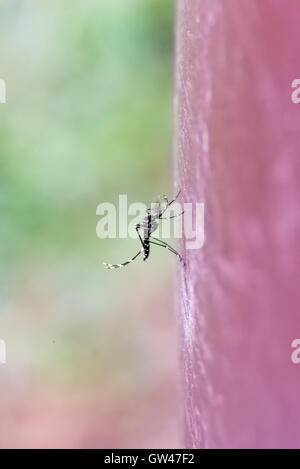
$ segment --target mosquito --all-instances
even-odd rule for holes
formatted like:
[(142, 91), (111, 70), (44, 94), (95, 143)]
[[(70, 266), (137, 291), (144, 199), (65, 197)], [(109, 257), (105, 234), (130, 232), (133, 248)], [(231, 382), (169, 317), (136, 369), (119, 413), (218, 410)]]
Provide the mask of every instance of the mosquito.
[(180, 190), (173, 200), (169, 201), (166, 195), (163, 196), (163, 202), (159, 201), (153, 204), (151, 208), (146, 208), (146, 214), (142, 221), (135, 226), (138, 236), (142, 246), (136, 255), (127, 261), (120, 264), (115, 264), (103, 263), (106, 269), (115, 269), (124, 267), (131, 263), (143, 253), (143, 261), (147, 260), (150, 254), (150, 245), (156, 245), (167, 249), (178, 257), (181, 262), (182, 260), (181, 255), (171, 246), (166, 242), (152, 236), (158, 227), (159, 220), (166, 219), (171, 219), (183, 215), (184, 211), (179, 214), (168, 217), (163, 217), (167, 209), (176, 201), (179, 196), (181, 191)]

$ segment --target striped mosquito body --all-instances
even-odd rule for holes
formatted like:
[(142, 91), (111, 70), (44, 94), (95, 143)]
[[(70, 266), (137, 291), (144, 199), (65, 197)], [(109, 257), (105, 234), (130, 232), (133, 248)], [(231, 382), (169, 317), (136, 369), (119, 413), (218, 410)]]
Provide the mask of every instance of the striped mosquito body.
[[(107, 269), (115, 269), (124, 267), (132, 262), (141, 254), (143, 254), (143, 261), (147, 260), (150, 254), (150, 245), (152, 244), (164, 247), (177, 256), (182, 261), (180, 254), (175, 249), (165, 242), (152, 236), (158, 227), (159, 220), (163, 219), (163, 214), (178, 197), (180, 192), (177, 195), (170, 203), (165, 195), (164, 198), (164, 202), (158, 202), (146, 210), (146, 215), (140, 223), (135, 226), (140, 241), (142, 245), (142, 247), (136, 255), (130, 259), (120, 264), (115, 264), (103, 263)], [(174, 218), (183, 214), (183, 212), (177, 215), (166, 218), (169, 219)]]
[(149, 238), (145, 238), (147, 239), (144, 239), (143, 257), (144, 262), (149, 257), (150, 253), (150, 242)]
[(159, 214), (155, 214), (149, 213), (144, 218), (141, 223), (136, 226), (136, 229), (142, 231), (142, 242), (144, 251), (143, 254), (143, 259), (144, 261), (149, 257), (150, 253), (150, 237), (151, 235), (158, 227)]

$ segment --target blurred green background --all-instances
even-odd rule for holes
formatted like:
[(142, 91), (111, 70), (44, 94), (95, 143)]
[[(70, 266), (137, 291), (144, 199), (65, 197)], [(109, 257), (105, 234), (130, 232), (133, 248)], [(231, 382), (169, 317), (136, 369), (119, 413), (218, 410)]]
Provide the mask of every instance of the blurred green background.
[(128, 194), (128, 203), (139, 201), (149, 204), (158, 193), (172, 193), (172, 172), (171, 157), (174, 0), (87, 0), (78, 2), (51, 0), (9, 0), (0, 3), (0, 76), (7, 84), (7, 103), (0, 105), (0, 186), (1, 225), (0, 236), (0, 337), (7, 342), (7, 365), (0, 365), (1, 412), (0, 429), (0, 447), (100, 447), (130, 448), (179, 447), (176, 387), (176, 330), (172, 309), (172, 267), (174, 260), (169, 253), (157, 247), (147, 264), (139, 261), (120, 271), (106, 271), (101, 261), (121, 262), (137, 252), (136, 240), (99, 240), (96, 235), (96, 206), (102, 202), (118, 203), (118, 194)]

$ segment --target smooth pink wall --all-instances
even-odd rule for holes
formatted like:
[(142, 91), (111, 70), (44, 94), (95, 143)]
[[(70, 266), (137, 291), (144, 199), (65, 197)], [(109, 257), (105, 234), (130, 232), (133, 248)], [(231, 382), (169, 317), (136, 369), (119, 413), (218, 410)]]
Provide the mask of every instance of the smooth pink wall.
[(182, 189), (183, 202), (205, 202), (205, 244), (201, 250), (184, 252), (187, 266), (179, 268), (179, 306), (182, 337), (182, 355), (186, 446), (198, 448), (300, 448), (300, 366), (291, 362), (291, 342), (300, 335), (300, 106), (291, 102), (291, 82), (300, 76), (300, 0), (178, 0), (176, 72), (176, 163), (177, 183)]

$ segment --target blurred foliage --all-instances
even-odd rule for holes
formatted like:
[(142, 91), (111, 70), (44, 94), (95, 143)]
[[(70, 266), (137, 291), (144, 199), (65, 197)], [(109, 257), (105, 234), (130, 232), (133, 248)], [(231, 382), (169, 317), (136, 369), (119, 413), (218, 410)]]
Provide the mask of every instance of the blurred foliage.
[(176, 359), (169, 279), (170, 258), (165, 250), (154, 252), (149, 262), (132, 264), (127, 271), (106, 271), (100, 261), (119, 262), (137, 251), (137, 240), (101, 240), (96, 237), (96, 207), (102, 202), (118, 203), (118, 194), (128, 194), (129, 202), (150, 202), (158, 194), (170, 191), (171, 171), (173, 0), (85, 0), (80, 2), (51, 0), (8, 0), (0, 3), (0, 77), (7, 83), (7, 103), (0, 106), (0, 207), (1, 213), (0, 246), (0, 335), (7, 343), (9, 361), (1, 370), (2, 417), (0, 424), (0, 446), (77, 445), (114, 446), (137, 443), (142, 447), (174, 444), (175, 371)]
[(67, 255), (79, 250), (91, 255), (105, 245), (95, 238), (95, 207), (102, 201), (117, 202), (118, 193), (127, 193), (132, 201), (140, 200), (147, 202), (159, 192), (167, 190), (169, 185), (171, 114), (172, 110), (171, 99), (173, 24), (172, 0), (132, 0), (65, 2), (63, 8), (58, 0), (39, 2), (11, 0), (2, 4), (0, 22), (2, 34), (0, 45), (0, 73), (7, 83), (8, 103), (0, 108), (0, 204), (2, 216), (0, 252), (2, 277), (15, 262), (36, 254), (56, 256)]

